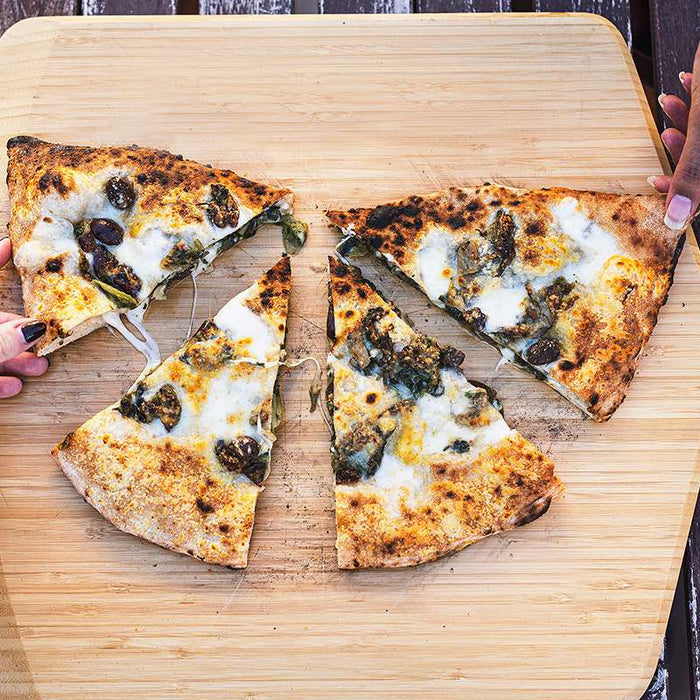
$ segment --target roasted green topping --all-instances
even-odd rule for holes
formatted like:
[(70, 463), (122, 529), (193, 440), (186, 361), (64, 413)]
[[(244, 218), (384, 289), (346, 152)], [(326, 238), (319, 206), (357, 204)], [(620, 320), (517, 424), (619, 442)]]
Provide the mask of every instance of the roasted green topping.
[(275, 431), (277, 427), (281, 424), (284, 419), (284, 405), (278, 383), (276, 382), (273, 392), (271, 422), (271, 430)]
[(172, 385), (165, 384), (149, 399), (143, 398), (147, 387), (143, 384), (138, 384), (134, 390), (123, 396), (117, 409), (123, 415), (143, 423), (150, 423), (158, 418), (169, 433), (179, 422), (181, 415), (181, 406), (176, 391)]
[(487, 264), (488, 260), (483, 254), (481, 248), (480, 240), (476, 238), (470, 238), (458, 245), (457, 252), (457, 268), (461, 277), (465, 278), (479, 273)]
[(305, 243), (308, 232), (308, 225), (295, 217), (291, 214), (284, 214), (281, 219), (283, 242), (285, 252), (291, 255), (298, 253)]
[(421, 334), (396, 353), (396, 361), (388, 375), (388, 383), (393, 386), (402, 385), (408, 389), (411, 395), (416, 398), (427, 393), (437, 397), (444, 392), (440, 377), (441, 353), (438, 344), (429, 336)]
[(217, 370), (233, 358), (235, 350), (235, 344), (226, 337), (211, 320), (206, 320), (185, 344), (180, 355), (180, 360), (185, 363), (202, 371), (208, 372)]
[(489, 405), (489, 398), (486, 391), (479, 388), (465, 394), (470, 399), (470, 406), (463, 412), (454, 416), (455, 422), (461, 425), (470, 426), (477, 420)]
[(124, 177), (112, 177), (107, 182), (105, 186), (106, 195), (110, 203), (116, 208), (120, 210), (126, 210), (132, 205), (135, 199), (135, 193), (133, 187), (128, 179)]
[(494, 221), (482, 235), (490, 242), (493, 249), (490, 262), (491, 263), (493, 276), (500, 277), (513, 260), (515, 256), (515, 242), (514, 238), (516, 229), (514, 221), (511, 215), (500, 209), (496, 214)]
[(362, 329), (358, 328), (351, 332), (346, 336), (346, 340), (349, 352), (352, 358), (359, 369), (363, 370), (367, 368), (371, 362), (371, 358), (367, 349)]
[(141, 288), (141, 281), (130, 266), (119, 262), (117, 258), (109, 251), (99, 244), (93, 252), (93, 269), (95, 277), (109, 285), (135, 298), (136, 298)]
[(556, 341), (550, 338), (546, 337), (537, 341), (527, 349), (526, 360), (534, 365), (544, 365), (553, 362), (559, 358), (560, 354), (560, 350)]
[(113, 246), (119, 245), (123, 240), (124, 233), (121, 227), (115, 221), (108, 219), (99, 218), (97, 219), (92, 219), (89, 224), (89, 230), (93, 237), (98, 241), (106, 245)]
[(260, 446), (256, 440), (249, 436), (240, 436), (231, 441), (218, 440), (214, 447), (215, 454), (220, 463), (231, 473), (242, 473), (257, 485), (261, 485), (266, 474), (269, 461), (269, 453), (260, 456)]
[(443, 389), (440, 377), (440, 368), (446, 366), (457, 366), (452, 364), (464, 356), (453, 348), (441, 350), (440, 346), (429, 336), (419, 334), (401, 349), (395, 350), (393, 341), (387, 329), (380, 327), (379, 322), (388, 312), (380, 307), (374, 307), (367, 312), (359, 327), (347, 335), (347, 343), (352, 365), (369, 375), (380, 376), (387, 385), (397, 389), (401, 395), (417, 398), (427, 392), (436, 396), (442, 394)]
[(186, 267), (187, 268), (193, 268), (200, 260), (204, 251), (204, 247), (198, 239), (195, 238), (191, 246), (184, 241), (178, 241), (164, 258), (161, 262), (161, 267), (165, 269)]
[(354, 259), (362, 257), (368, 254), (368, 248), (363, 242), (354, 236), (348, 235), (340, 241), (336, 247), (336, 251), (341, 258)]
[(469, 451), (470, 447), (470, 443), (465, 440), (456, 440), (446, 447), (443, 451), (452, 451), (458, 454), (463, 454)]
[[(132, 309), (139, 305), (138, 300), (130, 295), (98, 279), (93, 279), (92, 282), (101, 289), (102, 292), (114, 303), (117, 308), (125, 308)], [(80, 262), (84, 259), (87, 263), (87, 259), (83, 257)], [(87, 269), (89, 273), (89, 263)]]
[(488, 385), (473, 379), (469, 379), (469, 382), (474, 386), (484, 391), (486, 394), (488, 401), (499, 413), (503, 414), (503, 406), (495, 391)]
[(396, 428), (396, 421), (382, 429), (378, 422), (365, 421), (359, 424), (352, 430), (344, 436), (339, 446), (337, 462), (335, 466), (335, 473), (336, 483), (342, 484), (358, 482), (360, 479), (372, 477), (379, 467), (387, 440)]
[(235, 199), (231, 193), (225, 186), (218, 184), (211, 185), (211, 200), (207, 205), (206, 209), (207, 215), (212, 224), (218, 228), (236, 227), (239, 219), (239, 210)]
[(573, 282), (568, 282), (565, 278), (560, 276), (555, 279), (553, 283), (543, 288), (540, 292), (540, 296), (547, 305), (552, 315), (555, 316), (559, 313), (569, 309), (577, 299), (576, 295), (571, 293), (575, 286)]

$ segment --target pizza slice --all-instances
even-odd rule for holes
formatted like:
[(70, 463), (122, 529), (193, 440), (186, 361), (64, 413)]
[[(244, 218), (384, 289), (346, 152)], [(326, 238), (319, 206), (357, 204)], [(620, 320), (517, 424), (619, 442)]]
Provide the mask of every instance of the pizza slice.
[(332, 423), (332, 461), (334, 466), (338, 557), (340, 568), (397, 567), (419, 564), (459, 550), (487, 536), (531, 522), (547, 511), (552, 499), (564, 490), (549, 459), (517, 432), (509, 428), (498, 409), (499, 403), (489, 388), (467, 381), (460, 369), (465, 354), (413, 329), (395, 308), (352, 268), (330, 257), (328, 336), (332, 347), (328, 360), (327, 404)]
[(44, 355), (104, 325), (113, 325), (141, 350), (145, 350), (119, 321), (122, 311), (148, 337), (139, 321), (152, 298), (163, 298), (168, 285), (191, 274), (195, 275), (207, 268), (221, 252), (253, 234), (265, 222), (283, 223), (286, 240), (293, 246), (303, 244), (304, 227), (291, 216), (291, 192), (249, 181), (230, 171), (215, 169), (162, 151), (134, 146), (95, 148), (54, 144), (23, 135), (8, 140), (8, 184), (11, 207), (9, 229), (15, 265), (21, 277), (26, 316), (46, 322), (48, 330), (37, 346), (38, 355)]
[(426, 196), (415, 196), (373, 208), (327, 212), (331, 223), (353, 239), (362, 242), (393, 271), (424, 292), (432, 303), (447, 310), (475, 334), (500, 349), (506, 358), (550, 385), (595, 420), (607, 420), (621, 403), (636, 370), (637, 360), (655, 326), (658, 313), (667, 296), (684, 239), (683, 233), (664, 226), (664, 203), (662, 197), (619, 195), (556, 188), (528, 191), (487, 184), (480, 187), (452, 188)]
[(178, 552), (186, 553), (207, 562), (238, 568), (246, 566), (257, 498), (269, 471), (271, 450), (278, 421), (277, 373), (283, 357), (290, 279), (290, 258), (284, 257), (256, 283), (227, 303), (213, 319), (207, 320), (179, 350), (139, 381), (118, 402), (94, 416), (62, 441), (52, 452), (77, 491), (108, 520), (122, 530)]

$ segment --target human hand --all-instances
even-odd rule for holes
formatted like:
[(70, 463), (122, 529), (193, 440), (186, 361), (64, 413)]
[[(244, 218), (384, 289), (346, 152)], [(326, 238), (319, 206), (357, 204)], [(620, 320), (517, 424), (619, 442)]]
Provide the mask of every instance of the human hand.
[(680, 73), (679, 78), (684, 89), (690, 97), (690, 110), (682, 99), (673, 95), (660, 94), (659, 101), (664, 112), (672, 122), (673, 127), (663, 130), (661, 138), (676, 166), (673, 176), (658, 176), (649, 178), (649, 182), (660, 192), (667, 193), (665, 224), (670, 228), (678, 230), (685, 228), (690, 220), (697, 211), (700, 200), (700, 44), (695, 55), (693, 71), (696, 77), (693, 81), (693, 73)]
[[(27, 351), (46, 331), (46, 325), (42, 322), (30, 319), (14, 314), (0, 311), (0, 398), (7, 398), (18, 394), (22, 388), (22, 380), (16, 375), (34, 377), (44, 374), (48, 368), (48, 360), (44, 357), (38, 357)], [(11, 248), (9, 239), (2, 239), (0, 243), (0, 268), (7, 263), (11, 255)]]

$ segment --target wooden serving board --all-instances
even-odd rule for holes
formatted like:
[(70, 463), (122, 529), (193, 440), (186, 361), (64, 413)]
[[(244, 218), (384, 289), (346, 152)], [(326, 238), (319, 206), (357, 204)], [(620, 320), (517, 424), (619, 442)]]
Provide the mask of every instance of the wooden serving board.
[[(680, 259), (676, 281), (626, 402), (607, 425), (590, 423), (553, 391), (510, 367), (496, 371), (497, 355), (370, 260), (361, 262), (367, 273), (423, 330), (467, 351), (467, 374), (497, 388), (510, 422), (552, 457), (568, 490), (546, 516), (521, 530), (493, 537), (449, 558), (411, 570), (342, 572), (336, 568), (328, 436), (319, 414), (307, 414), (310, 368), (288, 373), (283, 386), (288, 415), (274, 452), (273, 471), (260, 501), (248, 570), (237, 572), (205, 565), (120, 533), (83, 502), (50, 458), (49, 450), (65, 434), (120, 395), (142, 368), (141, 358), (123, 341), (102, 330), (54, 354), (47, 377), (29, 382), (20, 398), (0, 402), (0, 553), (7, 591), (1, 596), (3, 697), (40, 695), (45, 698), (318, 697), (637, 699), (655, 668), (698, 487), (696, 456), (700, 424), (700, 282), (691, 242)], [(609, 23), (584, 15), (418, 15), (408, 16), (45, 19), (22, 22), (0, 41), (0, 113), (2, 138), (21, 132), (68, 143), (138, 143), (164, 148), (295, 189), (299, 213), (312, 223), (308, 246), (294, 260), (294, 287), (288, 345), (290, 355), (325, 357), (326, 256), (338, 239), (322, 221), (324, 208), (376, 203), (409, 193), (486, 180), (527, 187), (558, 185), (622, 192), (649, 192), (646, 176), (662, 171), (663, 153), (626, 47)], [(257, 277), (282, 252), (278, 231), (267, 229), (222, 257), (213, 273), (200, 279), (197, 323)], [(166, 354), (187, 335), (191, 292), (184, 282), (146, 316)], [(10, 268), (0, 277), (0, 308), (21, 310), (17, 276)], [(7, 195), (2, 192), (0, 219), (8, 215)]]

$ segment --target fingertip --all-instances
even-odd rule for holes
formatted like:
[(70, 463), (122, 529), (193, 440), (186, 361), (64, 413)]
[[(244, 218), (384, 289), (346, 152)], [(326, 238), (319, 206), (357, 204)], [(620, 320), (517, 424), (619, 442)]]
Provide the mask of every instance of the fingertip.
[(0, 239), (0, 267), (4, 266), (9, 260), (11, 256), (11, 244), (9, 238), (5, 237), (5, 238)]
[(22, 391), (23, 385), (22, 381), (16, 377), (3, 377), (0, 377), (0, 399), (5, 398), (10, 398), (17, 395)]

